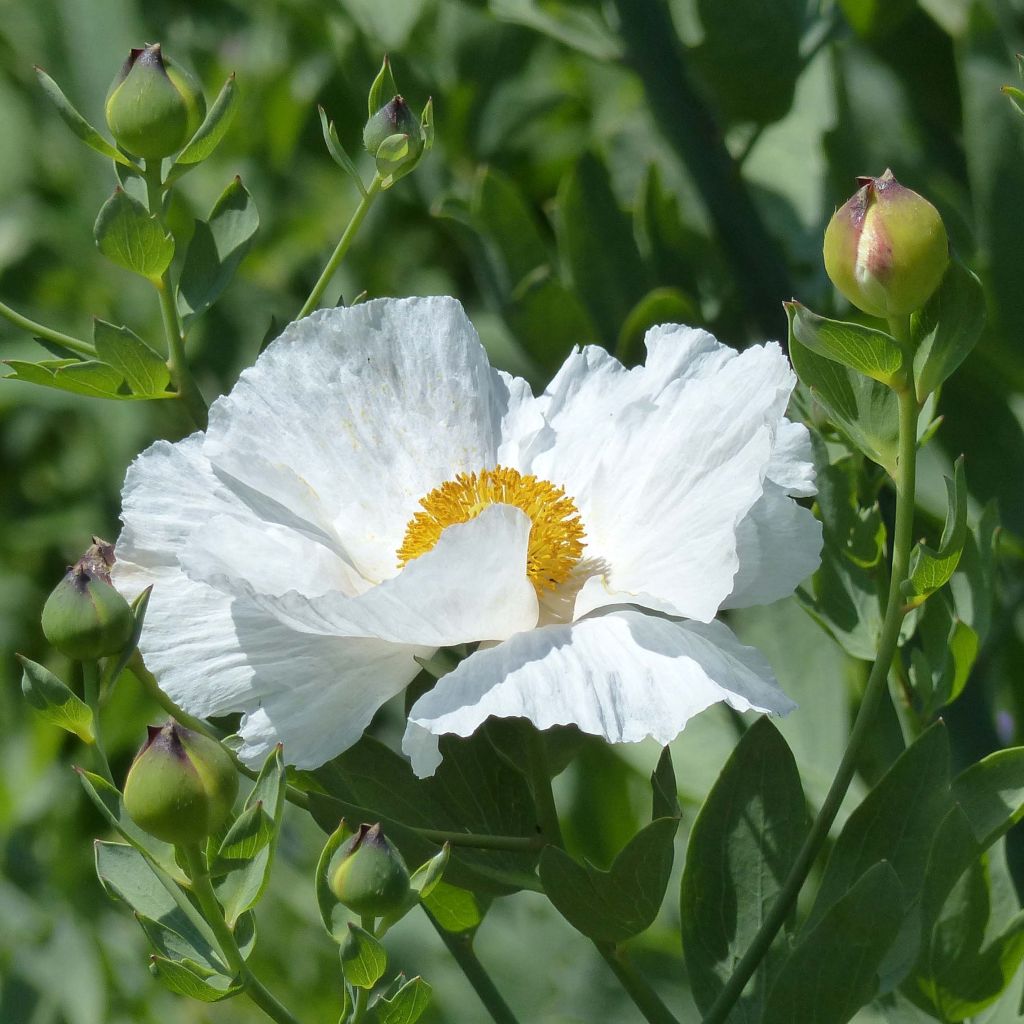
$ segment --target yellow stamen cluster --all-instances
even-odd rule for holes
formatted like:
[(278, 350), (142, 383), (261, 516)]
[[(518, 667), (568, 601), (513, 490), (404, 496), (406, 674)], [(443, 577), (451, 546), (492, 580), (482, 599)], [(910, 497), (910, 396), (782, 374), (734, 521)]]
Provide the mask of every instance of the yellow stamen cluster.
[(500, 467), (467, 474), (462, 473), (431, 491), (420, 501), (423, 511), (416, 513), (408, 524), (403, 542), (397, 553), (400, 567), (429, 551), (437, 544), (445, 527), (475, 519), (489, 505), (498, 503), (511, 505), (523, 511), (533, 523), (528, 544), (527, 573), (539, 595), (565, 581), (582, 555), (584, 532), (576, 505), (560, 487), (530, 475), (523, 476), (515, 469)]

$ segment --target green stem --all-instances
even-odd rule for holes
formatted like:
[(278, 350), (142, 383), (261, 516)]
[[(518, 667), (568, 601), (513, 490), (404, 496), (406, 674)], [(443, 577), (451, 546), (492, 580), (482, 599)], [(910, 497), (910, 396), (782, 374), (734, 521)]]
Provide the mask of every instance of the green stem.
[(246, 965), (233, 934), (226, 922), (214, 891), (203, 853), (197, 845), (186, 845), (179, 847), (185, 859), (194, 894), (204, 915), (214, 934), (229, 967), (237, 977), (250, 999), (278, 1024), (299, 1024), (298, 1020), (259, 982)]
[(528, 754), (533, 794), (537, 808), (542, 838), (547, 842), (564, 848), (564, 842), (560, 827), (556, 805), (553, 794), (546, 747), (543, 733), (537, 728), (529, 727), (529, 749)]
[(907, 577), (911, 549), (915, 501), (918, 410), (912, 377), (912, 356), (909, 350), (909, 321), (890, 324), (894, 335), (904, 348), (906, 364), (906, 378), (897, 393), (899, 405), (899, 447), (895, 483), (897, 497), (890, 586), (878, 651), (866, 684), (862, 702), (845, 752), (827, 795), (807, 837), (781, 889), (760, 928), (718, 997), (703, 1019), (703, 1024), (722, 1024), (771, 946), (773, 940), (794, 906), (801, 889), (825, 841), (854, 775), (861, 750), (874, 725), (874, 720), (886, 690), (886, 684), (906, 610), (900, 587)]
[(88, 359), (95, 359), (97, 355), (96, 351), (92, 344), (49, 328), (18, 313), (4, 303), (0, 302), (0, 315), (19, 328), (37, 337), (45, 339), (83, 356)]
[(425, 905), (421, 904), (424, 912), (458, 965), (495, 1024), (518, 1024), (517, 1019), (496, 987), (486, 970), (478, 959), (472, 946), (472, 939), (465, 933), (455, 934), (447, 931), (434, 916)]
[(113, 784), (113, 778), (103, 744), (100, 719), (99, 685), (100, 677), (99, 667), (97, 661), (83, 661), (81, 664), (84, 701), (89, 707), (92, 713), (93, 746), (100, 773), (107, 781)]
[[(184, 346), (184, 335), (174, 298), (174, 290), (168, 269), (157, 279), (152, 280), (158, 296), (168, 351), (168, 364), (173, 384), (195, 424), (203, 430), (206, 426), (208, 414), (207, 405), (189, 369)], [(162, 222), (162, 199), (161, 160), (145, 162), (144, 176), (150, 213)]]
[(297, 316), (298, 320), (311, 313), (318, 305), (321, 297), (334, 274), (344, 258), (381, 187), (381, 178), (376, 173), (366, 193), (362, 197), (355, 211), (325, 267), (309, 296)]
[(677, 1020), (643, 977), (639, 974), (628, 960), (622, 947), (595, 941), (595, 946), (644, 1017), (651, 1024), (678, 1024)]

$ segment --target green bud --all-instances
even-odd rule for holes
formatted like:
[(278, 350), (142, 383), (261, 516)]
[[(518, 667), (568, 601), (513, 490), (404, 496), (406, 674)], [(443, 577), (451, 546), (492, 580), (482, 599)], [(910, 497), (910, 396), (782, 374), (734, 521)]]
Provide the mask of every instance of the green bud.
[(190, 74), (162, 54), (159, 43), (141, 49), (133, 48), (108, 92), (105, 110), (108, 125), (118, 144), (130, 154), (148, 159), (160, 159), (173, 153), (182, 147), (201, 125), (205, 112), (205, 101), (200, 86)]
[(904, 316), (922, 307), (939, 285), (949, 261), (947, 236), (940, 216), (935, 207), (921, 196), (899, 184), (889, 169), (879, 178), (862, 177), (857, 179), (861, 187), (850, 200), (835, 212), (825, 232), (823, 252), (826, 270), (838, 290), (852, 303), (866, 313), (883, 318)]
[(229, 816), (238, 790), (238, 776), (230, 756), (218, 742), (202, 734), (187, 729), (172, 720), (161, 727), (148, 726), (148, 739), (137, 755), (129, 771), (124, 790), (125, 809), (134, 822), (147, 833), (163, 841), (180, 845), (200, 842), (216, 832)]
[(77, 660), (92, 660), (119, 653), (130, 640), (133, 627), (133, 616), (129, 605), (111, 584), (109, 569), (115, 559), (111, 544), (94, 537), (93, 544), (68, 571), (49, 596), (42, 611), (41, 626), (48, 641), (61, 652)]
[(330, 888), (339, 901), (354, 912), (362, 916), (381, 916), (397, 909), (403, 904), (410, 888), (410, 876), (401, 855), (384, 836), (379, 823), (372, 826), (363, 823), (357, 832), (340, 847), (329, 870)]
[(415, 116), (402, 96), (398, 95), (378, 110), (366, 123), (363, 134), (364, 146), (370, 154), (376, 156), (382, 144), (392, 136), (406, 136), (410, 141), (410, 150), (417, 158), (423, 150), (423, 140), (419, 121)]

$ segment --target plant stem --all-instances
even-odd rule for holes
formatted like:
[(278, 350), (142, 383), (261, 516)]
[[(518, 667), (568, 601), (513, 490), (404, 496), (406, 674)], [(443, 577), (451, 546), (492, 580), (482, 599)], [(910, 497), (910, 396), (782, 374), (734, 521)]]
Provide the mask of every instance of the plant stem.
[(250, 999), (278, 1024), (298, 1024), (298, 1020), (259, 982), (246, 965), (231, 930), (227, 925), (214, 891), (203, 853), (197, 845), (186, 845), (179, 847), (185, 859), (194, 894), (204, 915), (214, 934), (230, 969), (234, 972)]
[(4, 303), (0, 302), (0, 315), (19, 328), (33, 335), (50, 341), (74, 352), (88, 359), (95, 359), (97, 355), (96, 351), (92, 344), (49, 328), (18, 313)]
[(679, 1024), (676, 1019), (643, 977), (639, 974), (628, 960), (622, 947), (594, 941), (595, 946), (649, 1024)]
[(553, 794), (544, 736), (540, 730), (534, 727), (529, 727), (529, 768), (531, 775), (532, 789), (537, 808), (542, 837), (551, 844), (564, 848), (564, 842), (560, 827), (556, 805)]
[(321, 297), (334, 274), (344, 258), (381, 187), (381, 177), (376, 173), (370, 185), (362, 197), (336, 247), (309, 296), (295, 319), (300, 319), (311, 313), (318, 305)]
[(421, 903), (422, 909), (469, 982), (495, 1024), (518, 1024), (517, 1019), (507, 1004), (473, 950), (471, 937), (464, 933), (455, 934), (447, 931), (433, 915), (426, 906)]
[(826, 838), (854, 775), (860, 751), (870, 732), (886, 688), (886, 683), (906, 611), (900, 587), (906, 579), (912, 543), (913, 518), (915, 503), (918, 410), (912, 376), (912, 355), (909, 350), (909, 324), (904, 320), (890, 325), (905, 354), (905, 378), (897, 394), (899, 405), (899, 452), (897, 460), (895, 484), (897, 496), (890, 585), (884, 620), (877, 652), (845, 753), (826, 797), (807, 837), (780, 891), (760, 928), (718, 997), (703, 1019), (703, 1024), (722, 1024), (761, 962), (790, 912)]
[[(189, 369), (184, 347), (184, 336), (173, 294), (174, 290), (168, 269), (157, 279), (152, 280), (158, 296), (168, 351), (168, 363), (173, 384), (195, 424), (202, 429), (206, 427), (208, 412), (207, 405)], [(163, 223), (161, 211), (162, 199), (161, 160), (145, 162), (144, 176), (150, 213)]]
[(93, 746), (100, 773), (107, 781), (113, 784), (113, 779), (103, 744), (101, 731), (99, 697), (99, 682), (100, 676), (98, 663), (94, 661), (83, 661), (81, 664), (84, 701), (89, 707), (92, 713)]

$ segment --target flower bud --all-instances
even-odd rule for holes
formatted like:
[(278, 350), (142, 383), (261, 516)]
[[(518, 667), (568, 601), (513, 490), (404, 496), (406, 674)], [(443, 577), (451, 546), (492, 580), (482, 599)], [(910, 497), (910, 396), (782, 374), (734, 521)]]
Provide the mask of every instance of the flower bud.
[(125, 809), (134, 822), (147, 833), (163, 841), (180, 845), (200, 842), (216, 832), (229, 816), (238, 790), (238, 777), (231, 757), (218, 742), (202, 734), (187, 729), (171, 720), (161, 727), (148, 726), (148, 739), (137, 755), (129, 771), (124, 790)]
[(366, 123), (363, 134), (364, 146), (371, 155), (375, 156), (386, 139), (393, 136), (406, 136), (409, 140), (410, 150), (417, 158), (422, 151), (423, 143), (419, 122), (402, 96), (398, 95), (378, 110)]
[(338, 851), (329, 872), (330, 888), (341, 903), (360, 916), (381, 916), (395, 910), (402, 905), (409, 891), (410, 877), (401, 855), (384, 836), (379, 823), (372, 826), (363, 823), (356, 834), (346, 841)]
[(199, 127), (205, 114), (205, 100), (198, 83), (189, 73), (163, 55), (159, 43), (141, 49), (133, 48), (108, 92), (105, 110), (108, 125), (118, 144), (130, 154), (148, 159), (159, 159), (169, 155), (182, 147)]
[(939, 285), (949, 261), (947, 236), (940, 216), (935, 207), (921, 196), (899, 184), (889, 169), (879, 178), (862, 177), (857, 179), (861, 187), (850, 200), (835, 212), (825, 232), (823, 253), (826, 270), (836, 287), (850, 302), (868, 314), (884, 318), (904, 316), (922, 307)]
[(130, 606), (111, 584), (109, 569), (114, 559), (112, 546), (96, 537), (94, 543), (66, 573), (47, 599), (42, 612), (41, 625), (47, 640), (61, 652), (77, 660), (92, 660), (119, 653), (130, 640), (133, 628), (133, 618)]

